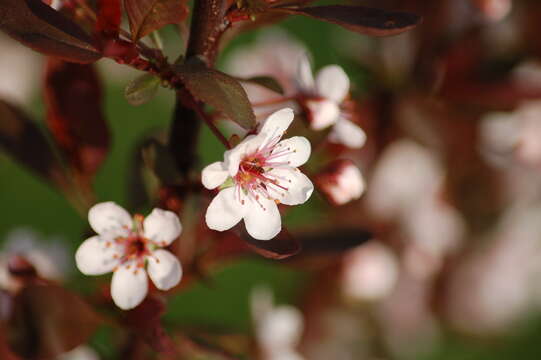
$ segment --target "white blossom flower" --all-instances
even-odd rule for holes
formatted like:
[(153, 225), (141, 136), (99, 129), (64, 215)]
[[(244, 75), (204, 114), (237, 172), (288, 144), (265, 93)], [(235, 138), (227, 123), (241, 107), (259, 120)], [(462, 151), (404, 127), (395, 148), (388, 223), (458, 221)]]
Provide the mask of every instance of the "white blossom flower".
[(288, 305), (274, 306), (272, 294), (268, 288), (257, 288), (253, 291), (251, 300), (252, 314), (254, 321), (256, 339), (262, 353), (262, 360), (303, 360), (303, 357), (296, 349), (301, 339), (304, 323), (301, 312), (295, 307)]
[(86, 345), (80, 345), (74, 349), (59, 356), (56, 360), (100, 360), (99, 356), (96, 351), (92, 348)]
[(505, 161), (502, 161), (506, 155), (512, 155), (518, 160), (526, 165), (537, 166), (541, 163), (541, 121), (538, 120), (541, 113), (541, 101), (536, 100), (522, 103), (514, 112), (507, 113), (503, 112), (497, 112), (489, 113), (483, 117), (480, 127), (481, 143), (481, 150), (485, 156), (495, 164), (508, 165)]
[(387, 246), (378, 242), (373, 242), (368, 244), (362, 245), (348, 252), (344, 259), (344, 265), (341, 282), (344, 295), (353, 300), (377, 301), (383, 299), (391, 293), (397, 283), (399, 272), (399, 265), (397, 259)]
[(19, 284), (11, 275), (9, 269), (9, 261), (15, 256), (20, 256), (32, 266), (40, 277), (51, 280), (61, 281), (65, 275), (69, 272), (70, 266), (67, 249), (62, 245), (62, 239), (55, 237), (46, 238), (32, 230), (31, 228), (22, 227), (11, 230), (6, 236), (0, 255), (0, 288), (11, 291), (17, 289)]
[(264, 121), (258, 134), (248, 136), (234, 148), (224, 153), (224, 162), (214, 162), (202, 170), (202, 183), (208, 189), (221, 188), (218, 194), (211, 202), (206, 213), (206, 224), (213, 230), (223, 231), (231, 228), (243, 219), (248, 233), (257, 240), (268, 240), (276, 236), (281, 231), (281, 219), (277, 204), (296, 205), (306, 202), (313, 192), (313, 183), (298, 168), (308, 160), (311, 150), (310, 142), (305, 138), (298, 136), (283, 140), (281, 138), (293, 120), (294, 114), (291, 109), (286, 108), (273, 113)]
[(311, 128), (315, 130), (321, 130), (333, 125), (333, 127), (329, 135), (329, 141), (342, 144), (352, 148), (359, 148), (363, 146), (366, 140), (366, 135), (362, 129), (348, 119), (348, 113), (342, 110), (341, 105), (346, 99), (349, 93), (350, 83), (348, 76), (340, 66), (334, 65), (329, 65), (320, 70), (314, 79), (309, 58), (305, 55), (299, 58), (297, 76), (297, 81), (299, 90), (303, 95), (302, 105), (307, 109)]
[(354, 200), (359, 199), (365, 190), (365, 182), (360, 170), (349, 160), (341, 159), (334, 162), (325, 170), (317, 175), (316, 182), (320, 189), (334, 205), (342, 205)]
[(177, 285), (181, 279), (182, 273), (180, 262), (172, 253), (161, 248), (172, 243), (181, 233), (182, 227), (177, 215), (172, 212), (159, 209), (155, 209), (145, 218), (141, 215), (136, 215), (132, 218), (128, 212), (113, 202), (105, 202), (94, 205), (89, 211), (89, 222), (92, 228), (98, 235), (91, 237), (83, 242), (78, 249), (75, 256), (77, 266), (81, 272), (87, 275), (99, 275), (114, 271), (111, 286), (111, 295), (116, 305), (125, 310), (133, 308), (142, 302), (148, 291), (148, 284), (147, 273), (157, 288), (161, 290), (167, 290)]
[(0, 48), (2, 52), (0, 59), (0, 77), (3, 81), (0, 81), (0, 96), (1, 98), (17, 104), (29, 104), (33, 95), (39, 87), (40, 71), (42, 60), (40, 56), (35, 52), (3, 34), (0, 34)]
[(500, 21), (506, 17), (511, 11), (513, 6), (512, 0), (475, 0), (475, 2), (478, 7), (482, 12), (486, 19), (495, 22)]
[(268, 31), (262, 33), (254, 45), (238, 50), (231, 55), (226, 67), (229, 72), (237, 76), (246, 78), (263, 75), (270, 76), (277, 80), (284, 90), (284, 94), (281, 98), (274, 92), (260, 86), (248, 83), (243, 84), (251, 102), (254, 103), (254, 111), (258, 117), (284, 107), (292, 107), (299, 112), (303, 107), (308, 114), (312, 129), (319, 130), (334, 125), (328, 139), (332, 142), (339, 143), (351, 148), (361, 148), (367, 138), (364, 131), (349, 119), (351, 113), (345, 110), (343, 106), (349, 91), (349, 79), (340, 66), (333, 65), (323, 68), (314, 80), (312, 73), (311, 66), (307, 56), (308, 50), (299, 42), (285, 33), (277, 31)]

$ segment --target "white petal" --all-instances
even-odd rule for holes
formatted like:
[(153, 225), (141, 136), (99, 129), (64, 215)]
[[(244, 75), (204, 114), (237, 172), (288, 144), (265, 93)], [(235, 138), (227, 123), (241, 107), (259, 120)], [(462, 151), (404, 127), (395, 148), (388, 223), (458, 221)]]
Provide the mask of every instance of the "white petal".
[(95, 205), (89, 210), (88, 217), (89, 223), (93, 230), (99, 234), (110, 232), (114, 232), (118, 234), (126, 234), (127, 229), (131, 229), (133, 223), (130, 214), (124, 209), (115, 203), (113, 202), (103, 202)]
[[(280, 185), (288, 189), (285, 191), (280, 190), (280, 196), (276, 196), (276, 199), (282, 203), (288, 205), (297, 205), (306, 202), (310, 197), (313, 191), (314, 187), (310, 179), (300, 171), (297, 169), (286, 169), (288, 168), (281, 169), (277, 168), (270, 171), (268, 174), (275, 177)], [(276, 192), (271, 192), (271, 195), (276, 195)]]
[(219, 186), (225, 182), (229, 175), (229, 174), (225, 168), (223, 162), (215, 162), (205, 167), (202, 171), (201, 176), (201, 180), (204, 187), (208, 189), (213, 189)]
[(182, 226), (177, 215), (170, 211), (155, 208), (145, 219), (143, 223), (144, 231), (144, 236), (160, 246), (166, 246), (172, 243), (182, 233)]
[(337, 103), (333, 101), (329, 100), (306, 100), (306, 105), (309, 110), (309, 117), (310, 127), (314, 130), (321, 130), (326, 128), (336, 123), (340, 117), (340, 109)]
[(334, 177), (334, 181), (330, 181), (322, 185), (324, 190), (336, 205), (341, 205), (353, 200), (360, 198), (365, 189), (365, 182), (361, 172), (355, 165), (349, 163), (349, 165), (342, 167)]
[(153, 255), (148, 257), (148, 266), (147, 270), (149, 276), (157, 288), (164, 291), (172, 288), (178, 284), (182, 276), (182, 269), (179, 260), (171, 252), (162, 249), (158, 249), (151, 254)]
[(281, 138), (294, 119), (294, 113), (292, 109), (288, 108), (284, 108), (273, 113), (264, 121), (262, 126), (260, 130), (260, 135), (264, 137), (263, 144), (267, 144), (268, 141), (272, 139)]
[(239, 222), (242, 218), (248, 205), (242, 205), (240, 201), (236, 197), (236, 187), (230, 187), (220, 191), (212, 201), (207, 210), (205, 218), (208, 227), (214, 230), (221, 231), (228, 230)]
[(114, 244), (107, 245), (107, 241), (97, 236), (93, 236), (82, 243), (77, 250), (75, 255), (75, 259), (77, 267), (84, 275), (100, 275), (110, 272), (118, 265), (119, 261), (114, 255), (120, 255), (114, 245)]
[(294, 168), (301, 166), (306, 163), (310, 156), (311, 150), (311, 145), (307, 138), (299, 136), (296, 136), (291, 138), (283, 140), (279, 143), (277, 145), (273, 151), (273, 153), (277, 153), (281, 151), (286, 151), (287, 148), (289, 152), (282, 156), (273, 159), (273, 161), (278, 162), (288, 162), (288, 165)]
[(365, 144), (366, 140), (366, 135), (364, 131), (358, 126), (349, 120), (340, 117), (340, 119), (333, 128), (328, 138), (330, 142), (342, 144), (348, 147), (353, 148), (361, 148)]
[(316, 86), (318, 94), (339, 104), (345, 99), (349, 91), (350, 83), (348, 76), (340, 66), (334, 65), (329, 65), (320, 70), (316, 78)]
[(269, 240), (275, 237), (281, 230), (281, 217), (276, 203), (272, 200), (260, 197), (258, 201), (250, 200), (251, 206), (244, 216), (244, 219), (247, 232), (254, 238), (260, 240)]
[(315, 84), (313, 76), (312, 71), (310, 60), (307, 53), (303, 53), (298, 59), (297, 68), (297, 76), (296, 80), (300, 91), (309, 94), (313, 92), (315, 88)]
[(288, 349), (292, 349), (299, 343), (304, 325), (302, 314), (299, 310), (291, 306), (285, 305), (275, 308), (265, 316), (257, 326), (257, 333), (258, 339), (262, 347), (267, 351), (273, 353), (278, 354)]
[(247, 155), (251, 153), (255, 152), (264, 139), (264, 135), (249, 135), (240, 143), (232, 149), (225, 152), (224, 155), (224, 162), (223, 167), (229, 172), (229, 176), (233, 177), (237, 174), (241, 160)]
[(148, 278), (145, 270), (140, 268), (136, 268), (132, 263), (130, 267), (128, 262), (126, 265), (123, 265), (116, 270), (113, 275), (111, 285), (111, 295), (115, 304), (120, 308), (124, 310), (132, 309), (141, 303), (145, 297), (148, 291)]

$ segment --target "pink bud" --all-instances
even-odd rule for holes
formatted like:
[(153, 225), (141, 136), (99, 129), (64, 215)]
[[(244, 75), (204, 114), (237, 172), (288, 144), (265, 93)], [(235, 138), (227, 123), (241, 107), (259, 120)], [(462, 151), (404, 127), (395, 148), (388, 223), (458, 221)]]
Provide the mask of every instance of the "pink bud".
[(325, 195), (329, 201), (335, 205), (342, 205), (359, 198), (363, 193), (365, 189), (365, 184), (364, 179), (360, 171), (351, 160), (343, 159), (332, 161), (323, 171), (316, 175), (315, 182), (318, 187)]

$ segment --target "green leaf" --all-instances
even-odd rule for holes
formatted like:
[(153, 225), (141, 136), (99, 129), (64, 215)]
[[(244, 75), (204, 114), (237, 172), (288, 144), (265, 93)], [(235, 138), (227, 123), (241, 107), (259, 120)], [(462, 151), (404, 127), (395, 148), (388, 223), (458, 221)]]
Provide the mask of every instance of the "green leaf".
[(144, 74), (132, 80), (126, 87), (124, 93), (126, 99), (130, 104), (134, 106), (138, 106), (146, 103), (152, 99), (156, 94), (160, 83), (160, 79), (150, 74)]
[(267, 76), (254, 76), (256, 77), (246, 78), (237, 78), (239, 81), (244, 82), (255, 84), (268, 89), (281, 95), (283, 95), (284, 91), (282, 87), (277, 80), (271, 77)]
[(188, 63), (174, 67), (176, 71), (186, 88), (197, 100), (209, 105), (222, 113), (227, 117), (246, 129), (250, 129), (254, 127), (255, 123), (255, 116), (253, 110), (246, 93), (238, 80), (220, 71), (206, 67), (202, 64), (198, 63)]

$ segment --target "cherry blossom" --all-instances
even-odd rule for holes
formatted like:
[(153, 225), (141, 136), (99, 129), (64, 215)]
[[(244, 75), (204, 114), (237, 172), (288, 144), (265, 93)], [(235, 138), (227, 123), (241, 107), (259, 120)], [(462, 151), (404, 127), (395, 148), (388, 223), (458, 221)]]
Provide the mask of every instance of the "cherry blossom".
[(495, 112), (489, 113), (483, 117), (480, 127), (481, 141), (481, 149), (485, 156), (496, 165), (508, 166), (508, 162), (504, 161), (510, 155), (523, 164), (536, 167), (541, 163), (541, 143), (539, 136), (541, 133), (541, 122), (539, 122), (539, 116), (541, 113), (541, 101), (528, 101), (523, 103), (513, 112), (508, 113), (502, 112)]
[(323, 68), (314, 79), (308, 57), (308, 50), (300, 43), (286, 34), (274, 31), (264, 33), (256, 44), (248, 48), (241, 49), (232, 55), (226, 67), (232, 73), (240, 77), (252, 77), (262, 75), (271, 76), (279, 82), (284, 91), (284, 97), (277, 97), (275, 93), (262, 87), (247, 83), (243, 84), (251, 101), (254, 105), (254, 110), (257, 115), (266, 114), (285, 106), (292, 107), (297, 111), (303, 110), (307, 113), (311, 128), (315, 130), (321, 130), (333, 126), (328, 138), (332, 143), (339, 143), (351, 148), (361, 148), (365, 142), (366, 138), (364, 131), (350, 120), (352, 113), (348, 110), (346, 105), (350, 84), (349, 79), (341, 67), (332, 65)]
[(319, 188), (333, 204), (342, 205), (354, 200), (359, 199), (365, 190), (365, 182), (360, 170), (356, 167), (352, 161), (344, 159), (339, 159), (330, 164), (326, 169), (317, 175), (316, 182)]
[(257, 342), (261, 351), (263, 360), (303, 360), (304, 358), (296, 349), (300, 341), (302, 335), (304, 324), (302, 313), (295, 307), (288, 305), (275, 306), (272, 294), (268, 288), (256, 288), (252, 293), (251, 302), (252, 314)]
[(399, 274), (399, 265), (397, 259), (387, 246), (378, 242), (375, 242), (363, 245), (349, 251), (344, 258), (344, 265), (342, 275), (342, 291), (347, 298), (360, 301), (377, 301), (383, 299), (391, 293), (397, 282)]
[(61, 281), (69, 273), (70, 265), (67, 249), (62, 244), (62, 239), (57, 237), (47, 238), (26, 227), (20, 227), (12, 230), (6, 235), (4, 243), (0, 252), (0, 288), (9, 291), (15, 291), (19, 286), (19, 282), (11, 275), (10, 262), (17, 257), (34, 269), (39, 276), (48, 280)]
[(366, 140), (366, 135), (362, 129), (355, 124), (347, 117), (351, 116), (344, 110), (342, 106), (348, 95), (350, 86), (350, 82), (348, 76), (340, 66), (334, 65), (329, 65), (321, 69), (314, 78), (308, 57), (306, 55), (299, 58), (297, 74), (297, 82), (299, 91), (302, 95), (300, 103), (307, 111), (311, 128), (315, 130), (321, 130), (333, 125), (329, 137), (329, 141), (342, 144), (351, 148), (359, 148), (363, 146)]
[(162, 248), (171, 244), (181, 233), (182, 227), (177, 215), (170, 211), (155, 209), (146, 218), (141, 215), (136, 215), (132, 218), (126, 210), (113, 202), (105, 202), (94, 205), (89, 211), (89, 222), (92, 228), (98, 235), (93, 236), (83, 242), (78, 249), (75, 256), (77, 266), (81, 272), (87, 275), (101, 275), (112, 271), (111, 295), (116, 305), (125, 310), (133, 308), (142, 302), (148, 291), (148, 283), (147, 274), (159, 290), (167, 290), (177, 285), (181, 279), (182, 273), (180, 262), (172, 253)]
[(243, 219), (248, 233), (255, 239), (268, 240), (276, 236), (281, 231), (281, 219), (277, 204), (296, 205), (306, 202), (313, 192), (313, 183), (298, 168), (308, 160), (312, 147), (306, 138), (297, 136), (283, 140), (282, 137), (294, 118), (293, 110), (286, 108), (273, 113), (264, 121), (258, 134), (248, 136), (234, 148), (225, 152), (223, 162), (214, 162), (202, 170), (202, 184), (209, 189), (221, 188), (218, 194), (211, 202), (206, 213), (206, 224), (213, 230), (223, 231), (231, 228)]

